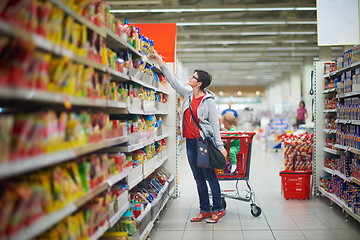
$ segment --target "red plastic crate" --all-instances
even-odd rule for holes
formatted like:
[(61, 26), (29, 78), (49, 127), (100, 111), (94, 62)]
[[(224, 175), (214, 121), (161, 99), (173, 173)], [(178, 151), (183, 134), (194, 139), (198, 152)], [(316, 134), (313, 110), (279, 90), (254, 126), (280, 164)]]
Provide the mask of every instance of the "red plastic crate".
[(287, 199), (308, 199), (310, 194), (311, 187), (310, 182), (311, 184), (310, 178), (311, 180), (312, 171), (296, 172), (286, 170), (284, 171), (280, 171), (279, 175), (282, 177), (282, 189), (284, 194), (284, 198)]

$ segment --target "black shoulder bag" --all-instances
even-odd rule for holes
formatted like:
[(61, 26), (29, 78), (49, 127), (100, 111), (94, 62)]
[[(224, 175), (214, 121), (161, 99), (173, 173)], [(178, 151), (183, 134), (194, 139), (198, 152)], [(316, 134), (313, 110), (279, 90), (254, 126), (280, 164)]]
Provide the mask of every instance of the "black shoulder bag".
[(192, 112), (191, 101), (190, 102), (190, 112), (193, 119), (200, 131), (204, 134), (205, 138), (203, 141), (198, 141), (197, 161), (197, 165), (200, 167), (210, 168), (223, 169), (226, 167), (226, 160), (223, 154), (218, 149), (215, 145), (211, 137), (206, 135), (204, 131), (202, 129), (199, 123)]

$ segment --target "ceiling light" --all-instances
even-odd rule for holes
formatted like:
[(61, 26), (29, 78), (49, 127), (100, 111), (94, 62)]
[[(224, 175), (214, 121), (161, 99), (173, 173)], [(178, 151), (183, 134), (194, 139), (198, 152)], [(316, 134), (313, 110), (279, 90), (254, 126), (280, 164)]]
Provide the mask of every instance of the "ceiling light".
[(176, 8), (170, 9), (160, 9), (162, 8), (156, 9), (118, 9), (110, 10), (111, 13), (141, 13), (145, 12), (154, 13), (172, 13), (193, 12), (234, 12), (255, 11), (316, 11), (316, 7), (282, 7), (260, 8), (251, 8), (247, 7), (249, 8), (184, 8), (174, 9)]
[(241, 96), (243, 94), (241, 93), (243, 92), (239, 91), (238, 90), (237, 95)]
[(199, 45), (210, 44), (269, 44), (274, 43), (274, 41), (268, 40), (257, 40), (249, 41), (245, 40), (247, 41), (195, 41), (178, 41), (178, 44), (182, 45), (195, 44), (193, 45), (201, 44)]
[(260, 95), (260, 91), (256, 91), (256, 95), (260, 96), (258, 95)]
[(283, 25), (290, 24), (292, 25), (297, 24), (301, 25), (308, 24), (317, 24), (317, 22), (315, 21), (251, 21), (239, 21), (237, 22), (182, 22), (176, 23), (178, 27), (179, 26), (215, 26), (234, 25)]
[(222, 96), (224, 95), (224, 92), (223, 91), (219, 91), (219, 95)]

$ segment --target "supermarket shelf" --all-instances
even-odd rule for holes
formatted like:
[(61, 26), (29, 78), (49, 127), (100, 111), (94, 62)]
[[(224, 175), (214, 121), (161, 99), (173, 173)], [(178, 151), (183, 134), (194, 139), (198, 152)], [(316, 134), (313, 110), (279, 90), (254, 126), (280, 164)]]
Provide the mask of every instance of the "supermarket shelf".
[(107, 28), (106, 29), (106, 43), (107, 47), (108, 47), (114, 50), (124, 49), (128, 49), (128, 45), (126, 41), (114, 33), (111, 29)]
[[(338, 151), (330, 148), (324, 147), (324, 151), (335, 155), (339, 155), (342, 154)], [(336, 145), (335, 146), (336, 148)]]
[(78, 199), (74, 202), (75, 206), (78, 208), (85, 204), (85, 203), (89, 201), (102, 192), (104, 192), (108, 187), (105, 181), (104, 183), (103, 183), (94, 189), (91, 190), (82, 197)]
[(154, 169), (156, 169), (163, 165), (164, 162), (168, 160), (168, 156), (166, 156), (164, 157), (154, 165)]
[(109, 226), (112, 227), (116, 224), (123, 215), (127, 210), (130, 206), (130, 203), (128, 202), (109, 220)]
[(135, 179), (131, 182), (129, 184), (128, 182), (129, 190), (130, 190), (140, 183), (143, 179), (144, 181), (144, 177), (142, 174), (140, 175)]
[(16, 240), (20, 239), (25, 240), (34, 238), (63, 219), (76, 211), (77, 209), (100, 193), (107, 189), (107, 185), (105, 183), (101, 185), (85, 194), (84, 196), (69, 204), (65, 207), (59, 210), (52, 213), (46, 215), (37, 220), (30, 226), (22, 230), (17, 234), (13, 236), (9, 237), (9, 240)]
[(348, 206), (344, 205), (343, 209), (351, 216), (356, 220), (359, 222), (360, 222), (360, 216), (354, 213)]
[(349, 182), (353, 182), (360, 185), (360, 180), (353, 177), (346, 177), (344, 174), (337, 170), (333, 170), (329, 168), (325, 167), (323, 167), (323, 170), (328, 173), (332, 175), (336, 175)]
[(136, 150), (140, 149), (156, 141), (158, 141), (167, 137), (169, 135), (167, 134), (163, 134), (163, 135), (156, 137), (151, 138), (143, 142), (126, 146), (123, 146), (111, 147), (108, 149), (106, 150), (110, 150), (112, 152), (126, 152), (124, 153), (132, 152)]
[(319, 191), (325, 196), (335, 203), (348, 213), (351, 216), (356, 220), (359, 222), (360, 222), (360, 216), (356, 214), (346, 205), (344, 201), (340, 199), (336, 196), (333, 194), (326, 192), (323, 188), (319, 187)]
[(323, 94), (324, 93), (325, 94), (332, 93), (336, 93), (336, 88), (333, 88), (329, 89), (324, 90)]
[(328, 173), (332, 175), (334, 175), (335, 171), (334, 173), (334, 170), (331, 169), (326, 167), (323, 167), (323, 170)]
[(329, 73), (324, 75), (325, 79), (327, 77), (331, 77), (339, 75), (348, 70), (350, 70), (354, 68), (356, 68), (360, 66), (360, 61), (355, 63), (354, 63), (349, 66), (345, 67)]
[(14, 87), (5, 87), (0, 89), (0, 100), (4, 100), (9, 101), (13, 100), (18, 101), (29, 101), (33, 102), (50, 104), (63, 105), (68, 103), (72, 106), (81, 106), (101, 108), (115, 108), (126, 109), (126, 102), (119, 102), (111, 100), (102, 99), (84, 98), (76, 97), (63, 94), (41, 91), (33, 89), (29, 89)]
[(100, 238), (109, 228), (109, 224), (107, 221), (103, 226), (99, 227), (97, 231), (90, 237), (90, 240), (96, 240)]
[(337, 109), (327, 109), (322, 112), (326, 113), (336, 113), (337, 111)]
[(351, 176), (351, 181), (359, 185), (360, 185), (360, 179), (359, 179), (352, 177)]
[(343, 201), (333, 194), (327, 192), (321, 187), (319, 187), (319, 191), (325, 196), (335, 203), (340, 207), (343, 208), (344, 204), (345, 205)]
[(153, 86), (150, 84), (144, 82), (134, 77), (131, 77), (131, 81), (132, 81), (139, 84), (143, 86), (154, 90), (158, 92), (161, 92), (165, 94), (169, 94), (168, 92), (161, 89)]
[(338, 97), (340, 98), (344, 98), (358, 96), (360, 95), (360, 92), (348, 92), (350, 93), (339, 94)]
[(130, 171), (130, 169), (128, 168), (124, 170), (120, 173), (109, 178), (107, 181), (108, 186), (110, 187), (114, 185), (124, 178), (127, 177)]
[(100, 142), (91, 143), (87, 145), (73, 149), (67, 150), (62, 151), (50, 154), (45, 154), (28, 158), (23, 159), (19, 159), (15, 161), (0, 164), (0, 179), (18, 174), (27, 172), (45, 167), (50, 166), (57, 163), (60, 163), (73, 158), (107, 147), (127, 142), (127, 136), (111, 139), (107, 139)]
[(95, 32), (104, 37), (106, 36), (105, 30), (102, 29), (97, 26), (73, 10), (68, 6), (61, 1), (59, 0), (51, 0), (52, 3), (63, 10), (65, 13), (72, 17), (77, 21), (83, 25), (84, 25)]
[(158, 141), (168, 137), (169, 135), (170, 134), (167, 133), (163, 134), (159, 136), (155, 136), (155, 139), (154, 137), (155, 141)]
[(344, 119), (337, 119), (337, 120), (336, 122), (344, 124), (360, 125), (360, 120), (356, 120)]
[(340, 177), (344, 180), (350, 182), (352, 181), (351, 177), (346, 177), (344, 174), (337, 170), (334, 170), (334, 174)]
[(32, 239), (34, 238), (66, 217), (76, 211), (76, 207), (72, 202), (65, 207), (57, 211), (50, 214), (44, 216), (35, 221), (32, 225), (22, 230), (14, 236), (8, 237), (9, 240), (20, 240), (18, 239), (25, 240)]
[(113, 108), (126, 109), (127, 107), (127, 106), (126, 102), (121, 102), (110, 100), (108, 100), (107, 103), (107, 107), (109, 108)]
[[(13, 26), (5, 22), (0, 20), (0, 31), (9, 35), (13, 37), (21, 39), (32, 43), (38, 48), (57, 55), (68, 58), (74, 61), (94, 68), (103, 72), (106, 72), (106, 66), (104, 65), (89, 59), (87, 57), (81, 56), (66, 48), (62, 46), (56, 44), (41, 36)], [(57, 2), (57, 0), (51, 0)]]
[(125, 81), (129, 81), (131, 80), (130, 76), (123, 73), (114, 69), (107, 67), (107, 71), (112, 77), (111, 81), (118, 81), (122, 82)]
[(360, 154), (360, 150), (358, 149), (357, 149), (350, 147), (342, 145), (337, 144), (333, 145), (337, 148), (341, 149), (345, 151), (349, 151), (356, 154)]
[(127, 46), (131, 53), (135, 55), (136, 58), (142, 58), (143, 57), (134, 47), (129, 44)]
[(324, 129), (323, 131), (328, 134), (332, 134), (336, 133), (336, 129)]

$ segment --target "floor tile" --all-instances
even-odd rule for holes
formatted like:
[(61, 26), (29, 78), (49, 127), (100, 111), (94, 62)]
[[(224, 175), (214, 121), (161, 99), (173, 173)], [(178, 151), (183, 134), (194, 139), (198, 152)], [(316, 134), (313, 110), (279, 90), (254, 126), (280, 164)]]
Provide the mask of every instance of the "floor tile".
[(359, 227), (357, 229), (349, 230), (330, 230), (338, 239), (345, 240), (351, 240), (360, 239), (360, 224)]
[(302, 230), (303, 234), (305, 235), (306, 239), (311, 240), (337, 240), (336, 236), (332, 232), (327, 229), (328, 230)]
[(182, 240), (213, 240), (213, 232), (211, 231), (190, 231), (186, 230), (184, 234)]
[(274, 230), (273, 233), (275, 237), (276, 240), (306, 240), (306, 239), (303, 233), (299, 230), (282, 230), (284, 231), (278, 230)]
[(171, 236), (171, 240), (181, 240), (183, 239), (184, 231), (170, 231), (162, 230), (158, 230), (156, 231), (152, 231), (150, 235), (150, 239), (161, 240), (169, 240), (169, 236)]
[(228, 231), (216, 230), (218, 231), (214, 231), (213, 238), (215, 240), (223, 239), (226, 240), (243, 240), (243, 232), (241, 231)]
[(268, 231), (243, 231), (244, 240), (273, 240), (275, 239), (271, 231), (270, 230)]

